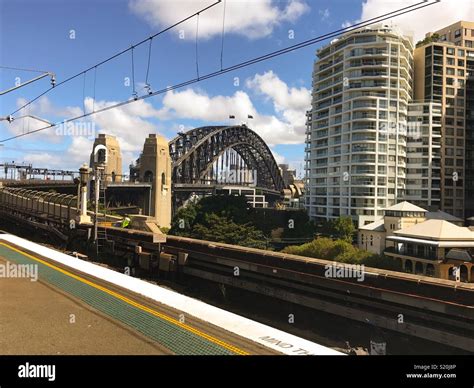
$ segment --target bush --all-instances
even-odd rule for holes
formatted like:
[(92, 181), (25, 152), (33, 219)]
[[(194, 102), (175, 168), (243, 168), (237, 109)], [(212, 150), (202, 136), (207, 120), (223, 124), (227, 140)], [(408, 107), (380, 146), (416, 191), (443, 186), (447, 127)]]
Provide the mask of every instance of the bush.
[(348, 264), (361, 264), (371, 267), (395, 270), (400, 270), (399, 265), (393, 260), (384, 256), (377, 255), (353, 246), (352, 244), (345, 240), (334, 240), (324, 237), (320, 237), (308, 243), (297, 246), (289, 246), (281, 252), (297, 255), (335, 261)]

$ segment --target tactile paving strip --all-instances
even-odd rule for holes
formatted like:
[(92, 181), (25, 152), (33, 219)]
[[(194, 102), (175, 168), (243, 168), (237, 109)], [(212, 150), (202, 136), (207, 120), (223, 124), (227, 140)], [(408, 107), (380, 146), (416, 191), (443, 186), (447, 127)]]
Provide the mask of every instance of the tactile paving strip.
[(104, 292), (58, 271), (4, 246), (0, 245), (0, 255), (18, 264), (37, 264), (39, 277), (48, 283), (64, 291), (105, 314), (129, 326), (166, 347), (176, 354), (185, 355), (227, 355), (236, 353), (207, 339), (197, 335), (175, 323), (163, 319)]

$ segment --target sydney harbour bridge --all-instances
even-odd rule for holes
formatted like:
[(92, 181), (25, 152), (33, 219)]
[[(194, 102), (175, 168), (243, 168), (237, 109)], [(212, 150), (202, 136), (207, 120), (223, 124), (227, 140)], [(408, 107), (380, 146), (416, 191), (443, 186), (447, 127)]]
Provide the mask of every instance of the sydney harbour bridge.
[(278, 166), (268, 146), (258, 134), (244, 124), (236, 126), (209, 126), (192, 129), (184, 133), (180, 133), (169, 142), (169, 150), (172, 161), (172, 178), (175, 200), (184, 199), (189, 191), (198, 194), (212, 192), (225, 185), (234, 185), (254, 187), (266, 195), (276, 198), (280, 196), (284, 188), (283, 180)]
[[(175, 210), (192, 195), (199, 196), (220, 193), (224, 188), (235, 187), (243, 187), (252, 188), (260, 194), (265, 195), (270, 203), (280, 199), (284, 188), (283, 178), (271, 151), (262, 138), (254, 131), (245, 125), (227, 126), (207, 126), (195, 128), (185, 132), (181, 132), (168, 143), (171, 161), (173, 206)], [(151, 183), (145, 178), (140, 178), (140, 158), (136, 164), (131, 166), (129, 180), (122, 179), (109, 183), (107, 188), (108, 206), (113, 207), (136, 205), (146, 211), (146, 203), (151, 194)], [(27, 171), (19, 171), (19, 175), (31, 178), (8, 183), (8, 185), (37, 190), (50, 190), (53, 185), (55, 192), (73, 194), (76, 190), (71, 180), (43, 180), (32, 179), (33, 175)], [(70, 170), (66, 175), (70, 176)]]

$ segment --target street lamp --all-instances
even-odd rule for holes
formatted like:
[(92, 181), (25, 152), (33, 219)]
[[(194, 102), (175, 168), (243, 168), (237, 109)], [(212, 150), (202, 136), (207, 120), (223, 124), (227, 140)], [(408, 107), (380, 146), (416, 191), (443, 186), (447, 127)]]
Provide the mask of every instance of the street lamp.
[(79, 169), (80, 177), (79, 185), (78, 190), (78, 205), (80, 202), (80, 207), (79, 224), (91, 224), (91, 219), (87, 212), (87, 187), (89, 182), (91, 170), (85, 162), (82, 167)]

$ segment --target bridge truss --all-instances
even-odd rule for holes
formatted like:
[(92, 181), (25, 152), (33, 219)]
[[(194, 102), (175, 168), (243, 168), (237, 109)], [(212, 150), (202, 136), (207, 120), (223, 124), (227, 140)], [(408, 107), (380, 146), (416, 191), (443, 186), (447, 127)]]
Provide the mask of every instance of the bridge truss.
[(242, 185), (251, 185), (280, 192), (284, 189), (284, 183), (278, 166), (269, 148), (259, 135), (245, 125), (235, 126), (209, 126), (196, 128), (184, 133), (179, 133), (169, 144), (170, 153), (173, 163), (173, 173), (172, 180), (174, 184), (227, 184), (232, 183)]

